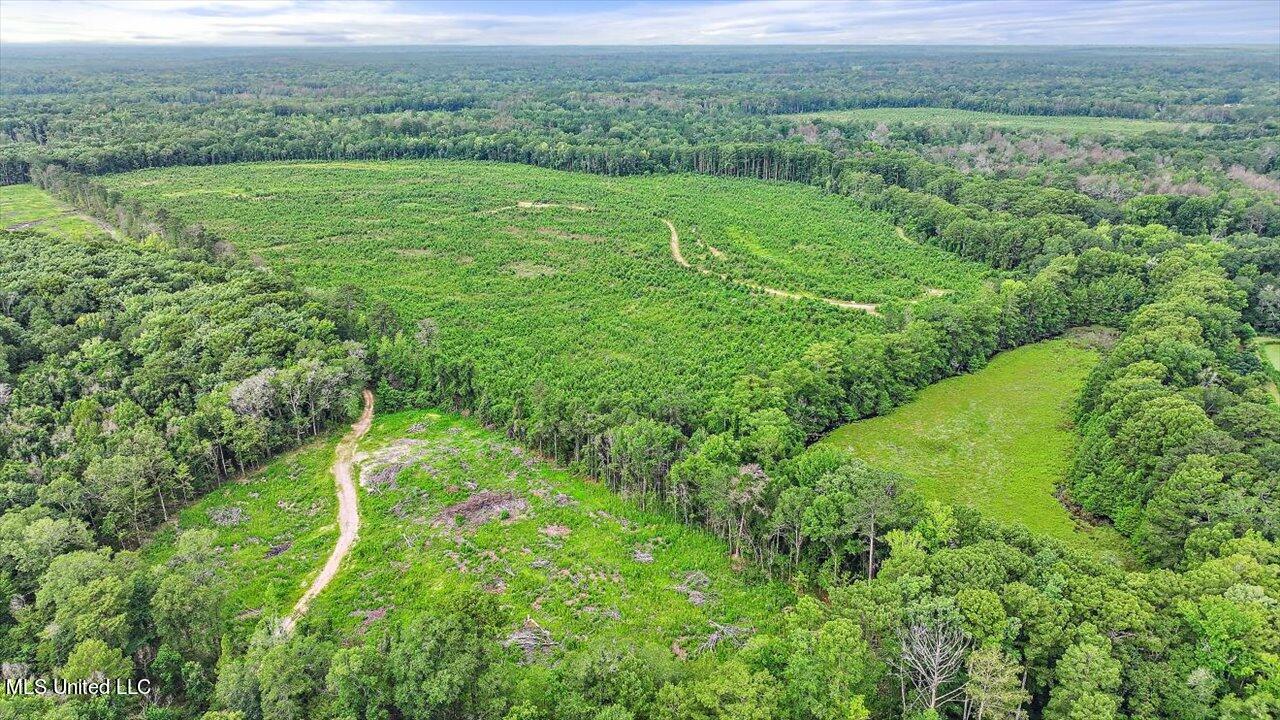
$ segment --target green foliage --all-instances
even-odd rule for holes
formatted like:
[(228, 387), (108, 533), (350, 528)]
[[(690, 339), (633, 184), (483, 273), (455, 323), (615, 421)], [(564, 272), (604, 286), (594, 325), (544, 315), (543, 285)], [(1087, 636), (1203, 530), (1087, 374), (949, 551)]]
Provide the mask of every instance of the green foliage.
[(1280, 412), (1274, 404), (1260, 403), (1264, 374), (1236, 360), (1247, 352), (1239, 336), (1243, 293), (1227, 279), (1218, 261), (1224, 247), (1191, 245), (1162, 253), (1151, 264), (1150, 276), (1156, 297), (1136, 312), (1126, 333), (1088, 378), (1079, 408), (1083, 440), (1068, 477), (1071, 495), (1089, 511), (1111, 517), (1121, 531), (1135, 536), (1137, 549), (1151, 561), (1168, 567), (1178, 565), (1190, 534), (1224, 522), (1239, 532), (1260, 527), (1273, 538), (1274, 503), (1268, 501), (1280, 476)]
[[(269, 277), (249, 265), (213, 261), (208, 256), (109, 239), (30, 188), (4, 190), (5, 211), (37, 216), (28, 229), (6, 232), (1, 244), (4, 354), (0, 380), (4, 418), (0, 428), (5, 494), (0, 524), (0, 574), (10, 601), (1, 619), (6, 659), (42, 676), (131, 678), (154, 667), (169, 680), (166, 697), (200, 709), (209, 699), (212, 667), (219, 657), (223, 590), (205, 537), (195, 533), (178, 542), (168, 567), (147, 568), (135, 554), (98, 545), (137, 546), (190, 499), (348, 414), (350, 400), (367, 378), (361, 345), (341, 339), (323, 307), (286, 279)], [(133, 700), (118, 697), (83, 701), (94, 712), (124, 713)], [(235, 513), (205, 519), (238, 524)]]
[(779, 693), (776, 681), (765, 671), (752, 672), (748, 667), (738, 662), (730, 661), (706, 668), (702, 673), (695, 672), (694, 677), (678, 685), (668, 685), (659, 693), (656, 720), (766, 720), (775, 716)]
[[(787, 264), (743, 266), (739, 272), (752, 283), (869, 302), (916, 298), (930, 286), (972, 294), (983, 271), (938, 252), (899, 240), (883, 219), (813, 189), (693, 177), (605, 179), (513, 166), (438, 162), (263, 165), (191, 169), (112, 177), (110, 183), (133, 197), (204, 226), (240, 247), (290, 267), (309, 283), (334, 288), (354, 283), (407, 318), (435, 322), (427, 389), (412, 381), (423, 372), (404, 356), (418, 348), (389, 345), (377, 351), (396, 364), (396, 373), (378, 392), (390, 402), (449, 401), (479, 408), (497, 423), (519, 427), (533, 445), (550, 453), (584, 453), (567, 434), (597, 423), (596, 417), (636, 412), (669, 422), (686, 423), (703, 414), (719, 391), (752, 366), (775, 367), (819, 341), (837, 341), (883, 327), (875, 318), (815, 301), (771, 297), (738, 283), (684, 269), (672, 259), (663, 217), (673, 220), (691, 262), (700, 265), (691, 228), (710, 244), (731, 233), (749, 233), (763, 242), (790, 246), (803, 234), (806, 246), (826, 254), (793, 268)], [(709, 346), (701, 337), (710, 326), (718, 329), (718, 342)], [(726, 245), (727, 263), (743, 255)], [(156, 195), (155, 177), (163, 177), (164, 196)], [(561, 203), (552, 207), (520, 207), (520, 203)], [(859, 258), (856, 269), (840, 264), (848, 257)]]
[(96, 680), (103, 679), (112, 680), (127, 679), (133, 675), (133, 664), (122, 655), (119, 650), (96, 638), (82, 640), (72, 651), (62, 669), (62, 677), (67, 680)]

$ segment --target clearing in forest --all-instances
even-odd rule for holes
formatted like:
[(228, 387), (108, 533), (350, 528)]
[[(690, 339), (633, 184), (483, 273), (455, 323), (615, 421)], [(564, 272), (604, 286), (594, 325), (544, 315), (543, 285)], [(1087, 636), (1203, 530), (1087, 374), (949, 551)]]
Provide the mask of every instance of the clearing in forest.
[(852, 423), (832, 432), (823, 442), (843, 444), (871, 463), (909, 475), (925, 497), (976, 507), (994, 519), (1025, 524), (1027, 528), (1083, 546), (1122, 552), (1122, 538), (1108, 527), (1088, 527), (1078, 522), (1056, 498), (1057, 485), (1064, 479), (1076, 435), (1070, 427), (1071, 406), (1098, 357), (1096, 352), (1061, 338), (1000, 353), (982, 371), (947, 379), (922, 390), (914, 401), (885, 415)]
[[(751, 582), (732, 569), (726, 546), (714, 536), (622, 499), (603, 486), (547, 462), (470, 420), (448, 413), (414, 411), (376, 417), (354, 456), (361, 520), (359, 538), (331, 583), (312, 601), (306, 619), (330, 623), (351, 636), (385, 620), (416, 615), (468, 587), (492, 593), (508, 611), (512, 634), (525, 629), (540, 639), (548, 652), (602, 638), (644, 637), (692, 657), (720, 625), (767, 630), (792, 596), (781, 583)], [(331, 464), (337, 431), (333, 438), (279, 458), (241, 482), (226, 484), (184, 510), (175, 526), (166, 526), (143, 552), (149, 563), (163, 563), (172, 552), (180, 531), (212, 528), (220, 554), (219, 572), (233, 581), (225, 612), (246, 633), (264, 616), (282, 617), (316, 577), (337, 536)]]
[(1280, 371), (1280, 337), (1258, 336), (1257, 341), (1263, 358), (1268, 361), (1276, 371)]
[(56, 200), (46, 192), (32, 185), (31, 184), (0, 186), (0, 230), (29, 230), (74, 239), (79, 239), (101, 235), (108, 231), (99, 224)]
[(1212, 126), (1206, 123), (1181, 123), (1144, 119), (1109, 117), (1044, 115), (1020, 115), (931, 107), (914, 107), (910, 108), (869, 108), (786, 115), (788, 119), (859, 123), (864, 122), (905, 123), (932, 126), (945, 126), (963, 123), (1028, 131), (1073, 135), (1097, 134), (1136, 135), (1151, 131), (1172, 132), (1188, 130), (1205, 131)]
[[(335, 288), (353, 283), (412, 318), (434, 318), (440, 327), (437, 342), (443, 356), (472, 365), (477, 391), (512, 405), (533, 388), (551, 402), (574, 397), (585, 409), (622, 404), (649, 414), (700, 413), (715, 394), (748, 369), (769, 368), (800, 356), (812, 342), (844, 340), (885, 327), (879, 319), (814, 297), (871, 303), (909, 302), (939, 287), (961, 298), (978, 292), (990, 270), (935, 248), (902, 241), (887, 218), (843, 198), (795, 184), (687, 175), (614, 178), (506, 164), (444, 161), (302, 162), (166, 168), (108, 177), (108, 184), (147, 205), (203, 225), (271, 266), (292, 270), (306, 285)], [(682, 267), (671, 255), (671, 233), (664, 218), (679, 232), (681, 253), (692, 267)], [(761, 286), (808, 297), (771, 296)]]
[[(1260, 353), (1264, 361), (1268, 363), (1274, 371), (1273, 375), (1280, 375), (1280, 337), (1259, 336), (1256, 341)], [(1273, 381), (1268, 388), (1273, 398), (1280, 404), (1280, 387)]]

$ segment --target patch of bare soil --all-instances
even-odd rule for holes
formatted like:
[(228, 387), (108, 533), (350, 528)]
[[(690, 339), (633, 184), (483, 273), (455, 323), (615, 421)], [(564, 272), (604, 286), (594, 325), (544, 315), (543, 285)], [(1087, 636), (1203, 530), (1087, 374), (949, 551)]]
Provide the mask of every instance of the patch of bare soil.
[(643, 564), (651, 564), (654, 560), (654, 553), (657, 549), (666, 545), (666, 539), (660, 536), (652, 538), (633, 549), (632, 558), (635, 562)]
[(76, 214), (84, 220), (95, 225), (112, 238), (117, 240), (121, 239), (121, 233), (111, 224), (106, 221), (88, 214), (76, 212)]
[(231, 527), (241, 524), (249, 519), (247, 514), (240, 507), (231, 506), (212, 508), (206, 511), (212, 523), (220, 527)]
[(516, 207), (524, 209), (543, 209), (563, 207), (574, 210), (583, 211), (591, 211), (591, 207), (578, 204), (557, 203), (526, 201), (519, 201)]
[(402, 257), (414, 258), (425, 257), (432, 257), (436, 254), (434, 250), (427, 248), (402, 248), (393, 250), (394, 253)]
[(549, 652), (557, 646), (550, 633), (531, 618), (527, 618), (521, 628), (511, 633), (502, 643), (507, 647), (517, 647), (523, 652), (523, 664), (533, 662), (539, 655)]
[(475, 493), (466, 499), (442, 509), (433, 520), (433, 525), (440, 527), (451, 527), (464, 526), (472, 528), (497, 518), (517, 516), (527, 510), (529, 502), (511, 492), (495, 492), (486, 490)]
[(578, 204), (545, 202), (537, 201), (519, 201), (514, 205), (503, 206), (483, 211), (477, 214), (494, 214), (515, 209), (540, 209), (563, 208), (580, 211), (590, 211), (594, 209), (592, 207)]
[(575, 233), (556, 228), (544, 227), (540, 227), (535, 230), (539, 234), (551, 236), (561, 239), (583, 241), (581, 242), (597, 243), (606, 242), (608, 238), (597, 235), (585, 233)]
[(560, 273), (557, 268), (536, 263), (522, 261), (509, 264), (504, 268), (518, 278), (525, 279), (551, 276)]
[(753, 629), (737, 626), (720, 624), (712, 621), (713, 630), (705, 641), (698, 648), (698, 652), (714, 651), (719, 644), (727, 641), (736, 646), (741, 646), (752, 633)]
[(431, 444), (423, 439), (403, 438), (372, 452), (358, 454), (355, 458), (360, 468), (360, 486), (373, 493), (386, 489), (391, 490), (396, 489), (395, 480), (399, 473), (423, 459), (431, 449)]
[(358, 632), (365, 635), (373, 624), (385, 618), (386, 614), (392, 608), (388, 607), (381, 607), (376, 609), (366, 610), (356, 610), (351, 613), (351, 617), (362, 617), (362, 622)]
[(286, 542), (279, 545), (273, 546), (265, 553), (264, 557), (268, 559), (278, 556), (288, 550), (291, 546), (293, 542)]

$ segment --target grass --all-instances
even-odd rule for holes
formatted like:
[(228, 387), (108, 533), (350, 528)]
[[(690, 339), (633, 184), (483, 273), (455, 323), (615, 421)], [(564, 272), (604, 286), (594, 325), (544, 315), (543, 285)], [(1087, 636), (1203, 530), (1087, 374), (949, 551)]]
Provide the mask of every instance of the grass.
[(73, 239), (80, 239), (102, 235), (104, 231), (97, 225), (55, 199), (44, 191), (32, 185), (18, 185), (0, 186), (0, 228), (11, 229), (26, 229)]
[[(1272, 377), (1280, 376), (1280, 337), (1260, 336), (1256, 339), (1259, 351), (1264, 360), (1268, 361), (1272, 369)], [(1280, 404), (1280, 389), (1275, 382), (1271, 382), (1268, 388), (1275, 401)]]
[[(989, 270), (941, 251), (901, 240), (885, 217), (813, 187), (690, 175), (614, 178), (506, 164), (445, 161), (268, 163), (158, 169), (109, 177), (106, 182), (125, 194), (205, 226), (273, 266), (288, 269), (310, 286), (334, 288), (354, 283), (410, 318), (435, 318), (441, 329), (439, 341), (443, 355), (472, 363), (479, 393), (510, 403), (535, 389), (594, 408), (622, 405), (653, 414), (696, 414), (742, 373), (798, 358), (813, 342), (843, 340), (884, 329), (879, 318), (819, 302), (775, 297), (745, 287), (736, 277), (787, 290), (876, 302), (917, 297), (929, 287), (946, 288), (961, 297), (978, 291)], [(711, 262), (711, 243), (727, 255), (716, 268), (730, 279), (679, 267), (671, 256), (666, 218), (681, 232), (683, 250), (694, 264)]]
[[(357, 636), (372, 623), (416, 614), (469, 587), (494, 592), (516, 629), (527, 617), (546, 629), (561, 648), (572, 649), (599, 638), (645, 638), (692, 652), (713, 629), (711, 621), (768, 629), (792, 596), (780, 583), (750, 582), (732, 569), (725, 545), (709, 533), (683, 525), (663, 514), (645, 511), (602, 486), (535, 457), (468, 419), (449, 413), (413, 411), (378, 417), (360, 445), (356, 466), (361, 476), (359, 540), (331, 585), (312, 604), (307, 621), (329, 622), (344, 636)], [(332, 480), (328, 470), (335, 444), (331, 438), (279, 459), (241, 483), (228, 484), (183, 511), (176, 527), (166, 528), (144, 552), (149, 562), (160, 563), (170, 555), (179, 530), (214, 527), (223, 553), (223, 573), (236, 583), (225, 612), (247, 631), (264, 615), (283, 615), (316, 575), (337, 535)], [(528, 505), (473, 526), (438, 521), (444, 507), (485, 491), (511, 494)], [(367, 484), (397, 446), (413, 452), (393, 482)], [(693, 571), (707, 576), (704, 605), (695, 605), (679, 587)], [(248, 519), (240, 526), (216, 527), (209, 512), (231, 506), (240, 507)], [(290, 541), (294, 544), (272, 558), (266, 551)], [(652, 563), (636, 561), (637, 550), (652, 554)]]
[(1272, 367), (1280, 372), (1280, 337), (1258, 336), (1257, 340), (1263, 358), (1269, 361)]
[(993, 519), (1024, 524), (1029, 529), (1081, 546), (1122, 553), (1122, 538), (1108, 527), (1082, 527), (1055, 497), (1056, 486), (1065, 475), (1075, 436), (1070, 425), (1070, 407), (1097, 358), (1097, 353), (1067, 340), (1052, 340), (1001, 353), (979, 372), (944, 380), (921, 391), (914, 401), (886, 415), (856, 422), (836, 430), (822, 441), (846, 445), (872, 464), (899, 471), (911, 478), (926, 497), (980, 508)]
[[(216, 531), (221, 554), (219, 572), (229, 581), (226, 585), (230, 593), (226, 607), (230, 618), (247, 613), (241, 620), (251, 626), (259, 615), (281, 616), (296, 602), (325, 561), (338, 536), (334, 484), (330, 469), (339, 432), (335, 432), (332, 437), (275, 458), (266, 467), (238, 481), (229, 481), (181, 511), (176, 522), (162, 527), (143, 550), (143, 559), (152, 564), (162, 563), (172, 555), (179, 532), (205, 528)], [(213, 520), (219, 512), (234, 508), (242, 511), (242, 521), (232, 525), (220, 525)], [(269, 558), (270, 551), (288, 544), (288, 548)]]
[(931, 107), (914, 107), (910, 108), (873, 108), (809, 113), (785, 116), (793, 119), (859, 123), (871, 122), (898, 123), (939, 126), (965, 123), (1030, 131), (1077, 135), (1103, 133), (1121, 135), (1136, 135), (1151, 131), (1172, 132), (1187, 129), (1202, 131), (1212, 126), (1205, 123), (1177, 123), (1153, 120), (1109, 117), (1018, 115)]

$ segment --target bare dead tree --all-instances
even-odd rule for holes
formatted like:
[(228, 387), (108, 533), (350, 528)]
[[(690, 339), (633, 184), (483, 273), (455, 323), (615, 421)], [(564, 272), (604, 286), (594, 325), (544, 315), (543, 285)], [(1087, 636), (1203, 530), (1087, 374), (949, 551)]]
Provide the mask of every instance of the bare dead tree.
[[(970, 639), (964, 632), (948, 624), (913, 624), (897, 632), (900, 643), (900, 657), (890, 663), (899, 675), (904, 714), (912, 704), (918, 703), (926, 710), (938, 710), (963, 696), (965, 687), (959, 680), (970, 645)], [(907, 682), (911, 685), (914, 697), (909, 697)]]

